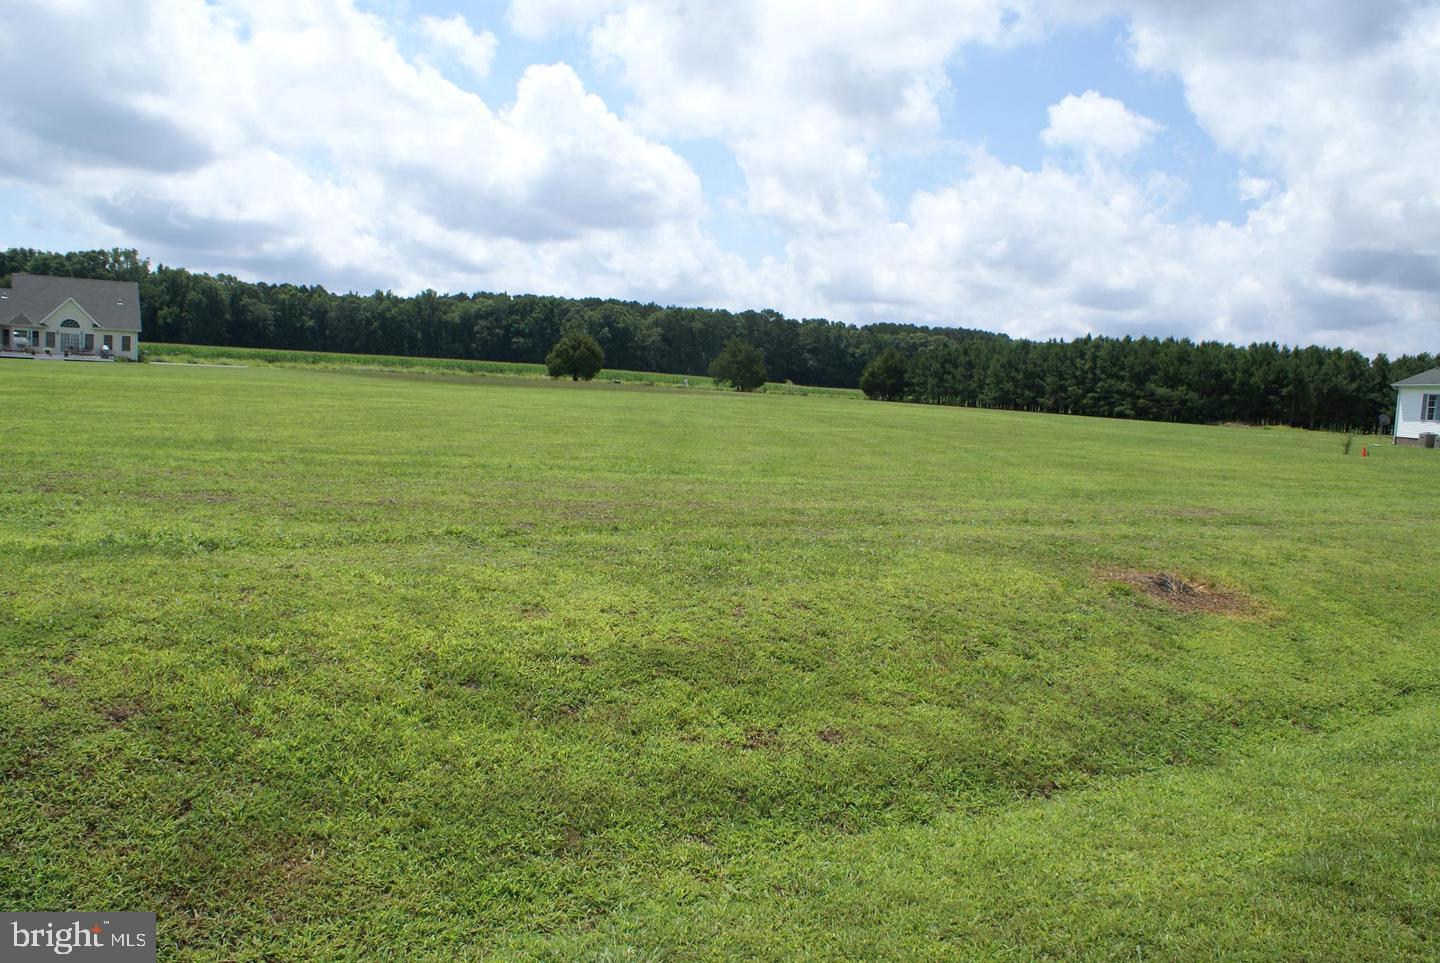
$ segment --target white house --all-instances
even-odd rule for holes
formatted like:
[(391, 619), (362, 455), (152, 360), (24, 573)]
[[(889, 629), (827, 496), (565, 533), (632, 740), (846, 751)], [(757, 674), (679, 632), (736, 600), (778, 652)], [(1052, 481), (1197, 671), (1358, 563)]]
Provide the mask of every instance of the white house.
[(138, 285), (134, 282), (83, 279), (15, 273), (10, 288), (0, 288), (0, 355), (96, 360), (108, 356), (138, 359), (141, 322)]
[(1398, 393), (1396, 412), (1394, 422), (1394, 443), (1400, 445), (1419, 445), (1421, 434), (1428, 433), (1440, 436), (1440, 368), (1434, 368), (1392, 384)]

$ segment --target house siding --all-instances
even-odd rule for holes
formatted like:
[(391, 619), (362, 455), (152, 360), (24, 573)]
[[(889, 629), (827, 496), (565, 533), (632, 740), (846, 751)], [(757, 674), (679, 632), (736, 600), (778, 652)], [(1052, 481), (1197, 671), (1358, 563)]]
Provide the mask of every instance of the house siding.
[(1397, 441), (1402, 444), (1407, 440), (1416, 441), (1423, 431), (1440, 435), (1440, 421), (1433, 420), (1429, 421), (1423, 420), (1422, 400), (1425, 394), (1440, 394), (1440, 386), (1407, 386), (1398, 389), (1394, 434)]
[[(82, 335), (92, 335), (96, 352), (104, 342), (105, 336), (110, 336), (113, 344), (112, 355), (116, 357), (138, 360), (140, 331), (136, 330), (94, 328), (86, 322), (82, 322), (82, 327), (76, 331)], [(27, 326), (5, 326), (16, 334), (24, 332), (28, 339), (31, 331), (39, 333), (29, 348), (33, 354), (59, 355), (62, 351), (59, 342), (62, 320), (74, 314), (62, 312), (44, 323)], [(130, 349), (125, 351), (122, 347), (127, 336), (130, 342)]]

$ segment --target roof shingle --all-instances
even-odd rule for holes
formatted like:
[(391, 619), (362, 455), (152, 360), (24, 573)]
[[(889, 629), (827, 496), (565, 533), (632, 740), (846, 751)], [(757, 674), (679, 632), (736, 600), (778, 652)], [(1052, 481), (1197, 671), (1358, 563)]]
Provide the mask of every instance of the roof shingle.
[(0, 299), (0, 322), (10, 324), (23, 319), (23, 323), (37, 323), (68, 298), (73, 298), (102, 328), (139, 331), (141, 327), (138, 286), (135, 282), (85, 279), (16, 273), (12, 277), (12, 288), (2, 290), (5, 298)]
[(1440, 367), (1436, 367), (1391, 384), (1393, 387), (1440, 386)]

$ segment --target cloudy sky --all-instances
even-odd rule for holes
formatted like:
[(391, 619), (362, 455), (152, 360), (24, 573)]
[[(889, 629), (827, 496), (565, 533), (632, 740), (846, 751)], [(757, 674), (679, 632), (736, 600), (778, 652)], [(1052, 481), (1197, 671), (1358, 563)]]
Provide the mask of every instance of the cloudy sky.
[(876, 0), (496, 0), (4, 0), (0, 35), (0, 245), (64, 249), (133, 245), (157, 261), (256, 279), (323, 283), (333, 289), (478, 290), (612, 296), (690, 305), (773, 307), (791, 315), (965, 325), (1038, 338), (1120, 333), (1349, 345), (1370, 352), (1440, 351), (1440, 0)]

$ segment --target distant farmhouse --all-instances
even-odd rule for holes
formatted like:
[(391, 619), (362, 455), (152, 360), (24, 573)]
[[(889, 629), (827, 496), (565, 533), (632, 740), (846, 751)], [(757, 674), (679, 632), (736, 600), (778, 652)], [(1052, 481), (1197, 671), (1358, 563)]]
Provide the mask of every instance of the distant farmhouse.
[(1420, 445), (1425, 434), (1440, 436), (1440, 368), (1433, 368), (1393, 384), (1398, 393), (1394, 427), (1394, 442), (1400, 445)]
[(80, 279), (15, 273), (10, 288), (0, 288), (0, 356), (104, 361), (111, 357), (138, 358), (141, 323), (138, 286), (135, 282)]

